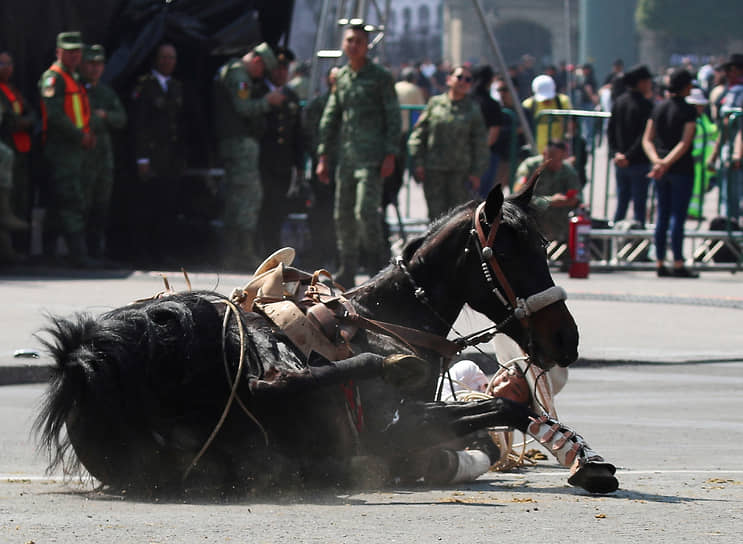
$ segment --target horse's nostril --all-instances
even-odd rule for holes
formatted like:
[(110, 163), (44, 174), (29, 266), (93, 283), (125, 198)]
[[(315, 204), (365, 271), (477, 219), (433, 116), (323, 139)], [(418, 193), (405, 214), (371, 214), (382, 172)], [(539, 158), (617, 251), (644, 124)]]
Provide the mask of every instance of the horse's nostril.
[(555, 331), (555, 336), (554, 340), (556, 348), (566, 356), (573, 356), (573, 361), (577, 356), (577, 351), (579, 335), (576, 326), (564, 326)]

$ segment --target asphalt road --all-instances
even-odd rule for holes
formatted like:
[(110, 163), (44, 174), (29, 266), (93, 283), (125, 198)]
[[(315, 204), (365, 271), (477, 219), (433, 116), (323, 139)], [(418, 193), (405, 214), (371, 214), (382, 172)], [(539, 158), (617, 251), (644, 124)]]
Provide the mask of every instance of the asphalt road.
[(137, 501), (122, 495), (103, 495), (88, 485), (43, 477), (44, 460), (35, 454), (28, 433), (42, 389), (42, 385), (4, 386), (0, 390), (2, 421), (0, 496), (0, 542), (16, 543), (129, 542), (320, 542), (324, 543), (369, 542), (562, 542), (569, 538), (587, 542), (739, 542), (743, 511), (743, 463), (737, 447), (743, 439), (743, 363), (704, 363), (575, 368), (565, 389), (557, 396), (560, 418), (580, 431), (596, 449), (619, 467), (620, 490), (608, 496), (592, 496), (566, 484), (567, 471), (548, 461), (514, 473), (491, 473), (472, 484), (448, 488), (422, 489), (342, 490), (242, 497), (224, 500)]
[[(658, 279), (648, 272), (617, 272), (593, 275), (587, 280), (574, 280), (557, 273), (554, 278), (568, 290), (568, 306), (581, 329), (581, 363), (571, 369), (568, 384), (556, 399), (560, 419), (583, 435), (594, 448), (619, 467), (620, 491), (607, 496), (591, 496), (566, 484), (567, 472), (550, 460), (516, 473), (490, 473), (473, 484), (434, 489), (335, 490), (211, 500), (139, 501), (123, 495), (102, 495), (90, 483), (64, 482), (59, 474), (44, 476), (45, 460), (37, 456), (30, 432), (44, 386), (40, 385), (0, 385), (0, 543), (84, 542), (522, 542), (526, 539), (553, 543), (575, 538), (583, 542), (738, 542), (743, 513), (743, 463), (737, 447), (743, 439), (743, 335), (740, 324), (743, 296), (738, 275), (706, 272), (701, 280)], [(155, 272), (98, 276), (0, 277), (0, 298), (5, 303), (0, 319), (0, 369), (43, 368), (49, 359), (28, 360), (11, 357), (15, 349), (40, 347), (33, 335), (44, 323), (44, 313), (68, 314), (80, 310), (98, 312), (162, 290), (162, 281)], [(193, 288), (216, 288), (225, 294), (246, 281), (246, 277), (191, 274)], [(480, 325), (478, 318), (465, 312), (456, 327), (465, 330)], [(173, 272), (169, 280), (176, 289), (185, 288), (185, 281)]]

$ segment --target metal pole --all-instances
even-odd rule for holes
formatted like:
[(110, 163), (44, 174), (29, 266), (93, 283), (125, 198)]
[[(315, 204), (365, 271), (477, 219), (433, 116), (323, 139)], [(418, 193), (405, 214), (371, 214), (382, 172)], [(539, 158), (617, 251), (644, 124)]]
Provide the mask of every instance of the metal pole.
[(319, 60), (317, 54), (325, 40), (327, 28), (329, 11), (331, 0), (324, 0), (321, 11), (319, 20), (317, 24), (317, 29), (311, 62), (310, 73), (310, 97), (319, 94), (320, 86), (320, 71)]
[[(572, 50), (571, 43), (572, 39), (570, 19), (570, 0), (564, 0), (564, 7), (565, 30), (566, 38), (566, 66), (571, 64)], [(570, 98), (573, 76), (573, 72), (566, 70), (566, 87), (565, 92)]]
[(518, 99), (518, 95), (510, 77), (507, 76), (507, 67), (498, 43), (490, 27), (487, 22), (480, 0), (473, 0), (484, 30), (485, 30), (499, 66), (500, 71), (505, 74), (504, 78), (511, 94), (515, 98), (514, 105), (525, 137), (527, 142), (532, 149), (536, 148), (533, 134), (521, 104)]

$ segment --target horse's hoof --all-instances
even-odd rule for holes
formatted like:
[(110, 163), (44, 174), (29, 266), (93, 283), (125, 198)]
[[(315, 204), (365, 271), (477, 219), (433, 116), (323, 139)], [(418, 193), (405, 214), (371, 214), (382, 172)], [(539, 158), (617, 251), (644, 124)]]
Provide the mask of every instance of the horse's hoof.
[(399, 388), (412, 389), (423, 386), (426, 382), (429, 376), (429, 365), (423, 360), (413, 355), (403, 354), (396, 354), (385, 357), (382, 364), (382, 376), (385, 381)]
[(591, 493), (600, 494), (606, 494), (617, 490), (619, 486), (619, 482), (615, 476), (616, 468), (611, 463), (597, 462), (588, 462), (578, 468), (577, 471), (568, 478), (568, 483), (574, 486), (582, 488)]

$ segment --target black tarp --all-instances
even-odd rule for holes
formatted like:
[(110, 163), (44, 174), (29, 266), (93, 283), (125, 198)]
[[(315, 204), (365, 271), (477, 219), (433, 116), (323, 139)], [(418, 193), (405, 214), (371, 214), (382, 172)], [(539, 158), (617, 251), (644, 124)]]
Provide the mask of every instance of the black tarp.
[[(148, 70), (157, 45), (165, 41), (174, 44), (179, 56), (174, 76), (184, 82), (185, 135), (186, 155), (191, 169), (218, 166), (214, 160), (213, 128), (210, 123), (211, 85), (215, 71), (228, 57), (241, 54), (262, 40), (273, 44), (287, 44), (294, 0), (1, 0), (0, 5), (0, 51), (9, 51), (15, 60), (14, 81), (33, 106), (39, 104), (38, 79), (55, 58), (56, 34), (63, 31), (80, 30), (86, 43), (100, 43), (106, 47), (108, 62), (103, 78), (116, 89), (126, 108), (138, 76)], [(112, 231), (126, 230), (127, 207), (133, 205), (127, 187), (133, 173), (134, 159), (131, 155), (130, 134), (122, 132), (114, 135), (116, 170)], [(198, 192), (204, 190), (203, 184), (193, 183), (193, 195), (182, 194), (185, 215), (200, 213), (208, 218), (209, 212)], [(35, 160), (34, 168), (35, 185), (42, 187), (46, 177), (41, 160)], [(116, 236), (111, 236), (112, 245), (117, 244)]]
[(208, 82), (217, 66), (229, 55), (238, 53), (263, 40), (273, 44), (287, 41), (294, 0), (20, 0), (0, 1), (0, 50), (8, 50), (15, 58), (15, 81), (23, 93), (34, 103), (38, 102), (37, 82), (41, 74), (54, 59), (56, 34), (64, 30), (80, 30), (86, 43), (102, 43), (107, 49), (109, 60), (104, 79), (125, 95), (131, 88), (137, 76), (148, 68), (152, 54), (158, 43), (168, 41), (175, 45), (180, 56), (175, 75), (185, 81)]

